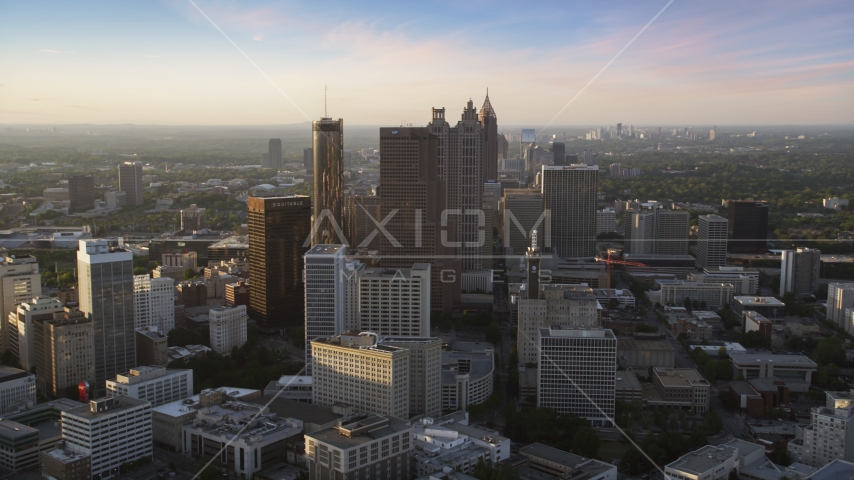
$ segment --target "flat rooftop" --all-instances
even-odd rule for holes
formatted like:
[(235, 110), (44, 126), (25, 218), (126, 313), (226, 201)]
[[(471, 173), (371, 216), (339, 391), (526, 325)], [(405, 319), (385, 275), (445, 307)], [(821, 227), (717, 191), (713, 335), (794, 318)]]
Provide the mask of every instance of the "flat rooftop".
[(785, 305), (783, 302), (773, 297), (745, 296), (733, 296), (734, 301), (738, 302), (746, 306), (761, 306), (784, 307)]
[(8, 366), (4, 365), (0, 365), (0, 383), (17, 379), (26, 377), (30, 375), (29, 373), (23, 370)]
[(667, 387), (687, 387), (697, 385), (709, 385), (709, 383), (697, 370), (690, 368), (663, 368), (657, 367), (653, 369), (654, 373), (660, 380), (663, 385)]
[(693, 452), (687, 453), (665, 467), (667, 468), (688, 473), (694, 475), (700, 475), (708, 471), (713, 469), (728, 459), (738, 455), (738, 450), (733, 447), (724, 445), (718, 446), (707, 445)]
[(412, 428), (408, 422), (395, 417), (370, 415), (364, 420), (369, 421), (383, 419), (387, 419), (388, 423), (384, 426), (355, 435), (349, 436), (340, 433), (337, 427), (330, 427), (310, 434), (306, 434), (305, 436), (341, 449), (346, 450), (384, 437), (402, 432), (411, 431)]
[(7, 420), (0, 420), (0, 437), (9, 439), (13, 441), (16, 439), (34, 434), (38, 434), (39, 430), (19, 423)]
[(259, 405), (268, 405), (269, 411), (279, 416), (285, 416), (303, 421), (305, 424), (324, 425), (340, 419), (342, 415), (336, 414), (332, 408), (313, 404), (305, 403), (279, 397), (277, 397), (271, 402), (275, 395), (266, 395), (251, 401), (247, 402)]
[(334, 244), (318, 244), (313, 247), (304, 254), (307, 255), (334, 255), (347, 249), (344, 245)]
[(742, 366), (748, 366), (752, 364), (759, 365), (772, 365), (794, 367), (813, 368), (817, 368), (817, 364), (805, 355), (788, 355), (764, 353), (738, 353), (730, 355), (734, 364)]
[(524, 456), (538, 458), (567, 467), (584, 469), (588, 474), (587, 478), (593, 477), (611, 469), (616, 469), (615, 466), (596, 460), (590, 459), (538, 443), (535, 443), (519, 449), (519, 453)]
[(63, 464), (73, 462), (89, 456), (89, 455), (69, 450), (61, 449), (53, 449), (47, 451), (43, 453), (63, 463)]
[(854, 477), (854, 463), (836, 459), (832, 461), (814, 473), (813, 473), (809, 480), (828, 480), (849, 479)]
[[(142, 405), (149, 404), (149, 402), (131, 397), (127, 396), (119, 396), (112, 398), (114, 406), (104, 411), (95, 413), (91, 412), (90, 404), (85, 404), (79, 407), (73, 409), (67, 410), (63, 413), (90, 420), (110, 416), (115, 416)], [(96, 400), (99, 402), (112, 399), (101, 398)]]
[(617, 371), (616, 377), (615, 390), (619, 391), (624, 390), (635, 390), (640, 391), (641, 387), (640, 383), (634, 373), (629, 371)]

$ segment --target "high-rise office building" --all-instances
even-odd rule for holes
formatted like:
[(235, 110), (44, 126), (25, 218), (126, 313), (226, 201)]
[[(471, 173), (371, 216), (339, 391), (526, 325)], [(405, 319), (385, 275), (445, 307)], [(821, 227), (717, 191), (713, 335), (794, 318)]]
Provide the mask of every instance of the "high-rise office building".
[(552, 142), (551, 147), (551, 151), (553, 154), (553, 165), (558, 165), (562, 166), (567, 164), (566, 161), (567, 158), (566, 153), (566, 148), (564, 142)]
[[(538, 333), (541, 328), (547, 328), (552, 325), (561, 325), (587, 327), (600, 326), (599, 305), (593, 290), (585, 285), (555, 285), (547, 284), (539, 285), (533, 283), (526, 294), (527, 298), (521, 297), (517, 300), (519, 313), (517, 347), (520, 363), (536, 363), (538, 355)], [(530, 274), (538, 275), (535, 270)]]
[(767, 244), (769, 203), (760, 201), (736, 201), (730, 200), (728, 204), (728, 253), (765, 253)]
[(596, 232), (598, 236), (600, 233), (616, 232), (616, 211), (612, 208), (605, 208), (596, 212)]
[(41, 295), (41, 279), (37, 259), (33, 256), (27, 255), (25, 256), (9, 256), (0, 261), (0, 314), (3, 314), (0, 318), (0, 348), (4, 351), (9, 350), (11, 345), (8, 321), (9, 315), (16, 311), (17, 305), (28, 301)]
[[(598, 158), (598, 154), (593, 152), (592, 150), (584, 150), (583, 155), (583, 164), (592, 166), (594, 165), (598, 166), (599, 162)], [(612, 172), (612, 176), (614, 176), (613, 174)]]
[(720, 216), (712, 214), (713, 215), (701, 215), (698, 219), (698, 240), (696, 250), (696, 260), (697, 266), (701, 268), (726, 266), (727, 234), (727, 219)]
[(487, 94), (478, 117), (483, 129), (483, 180), (497, 180), (498, 176), (498, 156), (499, 144), (497, 128), (497, 117), (494, 109), (491, 105), (487, 90)]
[(247, 342), (248, 336), (248, 317), (245, 305), (230, 307), (218, 307), (211, 309), (209, 313), (210, 324), (210, 344), (213, 351), (223, 355), (231, 353), (232, 349), (241, 347)]
[(442, 342), (441, 338), (425, 337), (384, 337), (381, 344), (410, 350), (410, 372), (409, 376), (410, 388), (410, 418), (419, 415), (431, 416), (442, 414)]
[(175, 283), (173, 279), (168, 277), (151, 279), (147, 274), (137, 275), (133, 276), (134, 294), (134, 329), (156, 327), (160, 331), (168, 333), (175, 327)]
[(713, 127), (710, 131), (709, 135), (709, 139), (710, 141), (714, 141), (716, 138), (716, 127)]
[(149, 328), (136, 329), (135, 336), (136, 340), (137, 358), (136, 364), (148, 366), (165, 366), (169, 363), (168, 350), (168, 337), (166, 333), (159, 330), (155, 327), (147, 327)]
[(844, 329), (849, 333), (854, 329), (854, 325), (846, 324), (845, 317), (847, 309), (854, 309), (854, 282), (840, 283), (835, 282), (828, 284), (826, 319), (836, 326)]
[(36, 369), (38, 373), (37, 382), (39, 389), (52, 398), (56, 398), (66, 394), (69, 388), (76, 388), (80, 381), (94, 382), (94, 358), (93, 345), (94, 331), (92, 322), (85, 314), (74, 308), (66, 307), (62, 311), (54, 313), (53, 318), (34, 322), (34, 344)]
[[(433, 109), (433, 117), (428, 127), (432, 133), (438, 137), (439, 177), (447, 182), (447, 215), (455, 217), (455, 255), (461, 260), (463, 272), (482, 270), (482, 245), (486, 238), (484, 220), (481, 212), (484, 176), (484, 128), (478, 118), (477, 112), (470, 99), (463, 111), (460, 121), (452, 128), (445, 119), (445, 109)], [(457, 212), (454, 216), (449, 212)]]
[(308, 175), (313, 175), (313, 148), (304, 148), (303, 153), (303, 165), (307, 176)]
[(389, 415), (405, 419), (409, 416), (410, 377), (410, 351), (400, 347), (378, 344), (378, 335), (368, 332), (359, 333), (350, 332), (337, 336), (312, 340), (313, 364), (313, 378), (312, 403), (323, 406), (330, 406), (338, 402), (349, 404), (359, 411), (381, 415)]
[(368, 268), (359, 276), (359, 329), (376, 333), (381, 336), (396, 336), (425, 337), (430, 335), (431, 266), (426, 263), (417, 263), (408, 268)]
[(540, 329), (538, 337), (538, 369), (537, 406), (550, 408), (561, 414), (571, 413), (587, 420), (595, 427), (610, 427), (615, 411), (615, 387), (616, 379), (617, 341), (612, 331), (598, 327), (569, 327), (553, 326)]
[(636, 209), (629, 209), (624, 214), (624, 218), (629, 221), (624, 223), (625, 239), (625, 253), (636, 255), (687, 255), (690, 215), (688, 211), (677, 211), (664, 209), (660, 203), (656, 202), (641, 203)]
[(313, 165), (313, 195), (312, 202), (313, 208), (312, 245), (340, 243), (346, 241), (338, 237), (344, 233), (340, 230), (342, 223), (342, 214), (344, 206), (343, 125), (343, 119), (333, 120), (328, 117), (312, 123)]
[(191, 204), (189, 207), (181, 210), (180, 215), (181, 229), (188, 232), (206, 229), (206, 221), (205, 217), (206, 209), (197, 207), (197, 204)]
[(79, 299), (80, 310), (89, 316), (93, 323), (94, 333), (94, 350), (95, 392), (103, 392), (106, 380), (135, 366), (135, 356), (133, 255), (130, 251), (119, 248), (111, 248), (106, 240), (81, 240), (77, 254)]
[(622, 125), (621, 123), (617, 123), (616, 126), (616, 130), (617, 136), (621, 136), (622, 134)]
[(269, 139), (268, 149), (270, 165), (270, 168), (276, 169), (280, 169), (282, 165), (282, 144), (281, 139)]
[(119, 167), (119, 191), (126, 193), (126, 205), (141, 205), (143, 202), (142, 162), (123, 162)]
[(380, 196), (351, 195), (346, 197), (344, 213), (344, 231), (348, 244), (352, 247), (362, 247), (375, 250), (379, 249), (381, 235), (371, 217), (376, 221), (380, 221)]
[(544, 232), (546, 225), (543, 208), (543, 196), (541, 191), (532, 189), (504, 189), (504, 198), (503, 241), (505, 248), (512, 248), (513, 254), (522, 254), (531, 243), (530, 236), (533, 229), (539, 229), (541, 234), (538, 238), (539, 247), (543, 247)]
[(508, 158), (509, 154), (509, 145), (506, 137), (501, 133), (498, 137), (498, 159), (504, 159)]
[(186, 399), (193, 395), (193, 369), (168, 369), (162, 366), (152, 366), (147, 365), (134, 368), (106, 381), (107, 397), (129, 396), (133, 398), (150, 402), (152, 407), (156, 407), (169, 403)]
[(311, 198), (302, 194), (276, 197), (248, 197), (249, 256), (251, 277), (249, 314), (258, 324), (259, 330), (271, 332), (304, 325), (303, 256), (308, 249), (306, 244), (311, 232)]
[(596, 232), (596, 216), (598, 185), (598, 166), (578, 165), (568, 166), (543, 166), (541, 173), (543, 205), (547, 221), (551, 221), (551, 250), (562, 258), (593, 258), (595, 254)]
[(94, 177), (90, 175), (72, 175), (68, 181), (70, 201), (69, 209), (69, 213), (85, 212), (94, 208), (94, 198), (95, 188)]
[(0, 365), (0, 416), (4, 417), (8, 414), (32, 407), (36, 405), (36, 376), (23, 370), (4, 365)]
[[(144, 458), (151, 459), (153, 455), (151, 416), (151, 406), (149, 402), (126, 396), (110, 398), (102, 398), (81, 406), (62, 412), (62, 436), (67, 449), (77, 453), (91, 455), (91, 469), (87, 477), (105, 480), (118, 476), (122, 464)], [(103, 428), (107, 424), (111, 428)]]
[[(431, 309), (448, 313), (459, 300), (460, 288), (459, 278), (460, 262), (449, 258), (453, 250), (445, 245), (454, 240), (453, 219), (448, 219), (447, 228), (442, 227), (442, 214), (446, 207), (445, 181), (438, 176), (439, 168), (438, 160), (439, 138), (430, 132), (441, 127), (435, 126), (426, 128), (401, 127), (380, 129), (380, 186), (378, 190), (382, 218), (376, 218), (381, 222), (397, 211), (385, 226), (388, 236), (380, 231), (380, 254), (383, 266), (390, 268), (409, 268), (414, 263), (431, 263)], [(444, 118), (444, 110), (435, 113)], [(453, 275), (443, 275), (443, 271), (450, 271)]]
[(272, 168), (271, 165), (270, 156), (269, 152), (263, 152), (260, 157), (261, 159), (261, 168)]
[(346, 249), (345, 245), (316, 245), (306, 252), (304, 257), (305, 267), (305, 356), (306, 374), (311, 376), (311, 340), (320, 337), (328, 337), (339, 335), (344, 331), (345, 321), (345, 275)]
[(40, 296), (18, 305), (16, 311), (10, 314), (7, 319), (9, 326), (8, 330), (10, 343), (9, 350), (19, 361), (22, 368), (29, 371), (36, 363), (34, 332), (34, 324), (39, 321), (53, 319), (54, 313), (63, 311), (63, 303), (56, 299), (46, 296)]
[(794, 250), (783, 250), (781, 258), (781, 274), (779, 291), (781, 296), (787, 292), (792, 292), (796, 298), (809, 297), (817, 292), (820, 272), (821, 253), (818, 249), (798, 248)]

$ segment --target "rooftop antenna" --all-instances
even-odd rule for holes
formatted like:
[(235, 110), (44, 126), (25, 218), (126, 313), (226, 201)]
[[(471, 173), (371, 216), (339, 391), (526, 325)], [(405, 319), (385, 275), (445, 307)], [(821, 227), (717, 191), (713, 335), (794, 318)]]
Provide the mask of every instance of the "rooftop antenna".
[(327, 118), (328, 118), (327, 107), (327, 87), (325, 84), (324, 89), (324, 117)]

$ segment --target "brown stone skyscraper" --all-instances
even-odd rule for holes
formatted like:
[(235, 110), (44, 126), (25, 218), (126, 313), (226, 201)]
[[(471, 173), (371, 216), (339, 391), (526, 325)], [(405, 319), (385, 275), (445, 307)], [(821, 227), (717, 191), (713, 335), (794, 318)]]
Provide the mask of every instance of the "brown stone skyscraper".
[[(441, 217), (446, 204), (446, 182), (438, 177), (438, 158), (439, 140), (428, 127), (410, 128), (380, 128), (380, 183), (379, 192), (381, 221), (394, 214), (385, 227), (391, 238), (380, 233), (380, 259), (382, 267), (399, 268), (409, 268), (415, 263), (431, 263), (431, 310), (450, 313), (451, 309), (459, 300), (460, 286), (458, 273), (460, 269), (459, 262), (452, 259), (453, 249), (443, 247)], [(447, 230), (448, 240), (453, 240), (453, 222)]]
[(251, 274), (249, 316), (258, 322), (258, 328), (266, 333), (293, 327), (301, 327), (304, 323), (304, 308), (303, 257), (308, 248), (305, 244), (311, 232), (311, 198), (303, 195), (291, 195), (272, 197), (248, 197), (249, 257)]
[(94, 208), (94, 196), (95, 188), (94, 177), (90, 175), (73, 175), (68, 181), (70, 201), (69, 213), (84, 212)]
[(484, 181), (489, 180), (497, 180), (498, 176), (499, 136), (497, 130), (497, 118), (494, 110), (490, 102), (487, 90), (487, 94), (478, 117), (482, 125), (484, 140), (484, 144), (483, 161), (484, 159), (483, 171)]
[(313, 176), (313, 226), (312, 245), (319, 244), (336, 244), (344, 242), (336, 233), (336, 229), (341, 227), (344, 202), (343, 129), (343, 119), (334, 120), (325, 117), (312, 124)]

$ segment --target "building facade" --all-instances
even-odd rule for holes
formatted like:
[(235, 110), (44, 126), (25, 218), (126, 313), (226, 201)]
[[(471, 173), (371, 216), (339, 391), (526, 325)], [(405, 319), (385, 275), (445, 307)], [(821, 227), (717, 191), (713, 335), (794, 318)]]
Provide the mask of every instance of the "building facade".
[(826, 319), (838, 327), (843, 328), (850, 333), (854, 330), (854, 326), (845, 321), (846, 309), (854, 309), (854, 283), (834, 283), (828, 284), (828, 289)]
[(104, 480), (119, 476), (121, 464), (143, 458), (151, 459), (153, 455), (151, 416), (151, 406), (148, 402), (125, 396), (90, 401), (89, 404), (62, 412), (62, 437), (68, 450), (78, 453), (91, 455), (91, 467), (90, 478), (98, 478)]
[(180, 214), (181, 230), (188, 232), (207, 229), (205, 216), (206, 212), (206, 208), (199, 208), (196, 204), (192, 204), (187, 208), (181, 209)]
[(168, 335), (154, 327), (148, 327), (150, 328), (136, 329), (135, 335), (136, 339), (137, 359), (136, 364), (142, 366), (160, 366), (165, 367), (169, 361), (168, 354)]
[(551, 408), (561, 414), (572, 413), (591, 422), (592, 426), (611, 426), (611, 420), (614, 416), (617, 349), (617, 341), (612, 331), (598, 327), (553, 327), (540, 329), (537, 388), (537, 406)]
[(84, 312), (92, 321), (95, 334), (94, 339), (95, 369), (95, 392), (102, 392), (106, 380), (135, 366), (136, 356), (135, 346), (134, 309), (133, 257), (130, 251), (117, 248), (111, 249), (106, 240), (81, 240), (77, 256), (79, 297), (80, 311)]
[(134, 329), (140, 329), (154, 327), (163, 332), (170, 332), (175, 326), (175, 293), (174, 282), (173, 278), (164, 277), (152, 279), (147, 275), (137, 275), (133, 276), (134, 290), (133, 298), (134, 302)]
[(61, 312), (54, 313), (52, 319), (39, 321), (34, 324), (34, 347), (38, 386), (44, 393), (52, 398), (57, 398), (65, 394), (69, 388), (75, 388), (81, 381), (94, 382), (94, 324), (84, 313), (66, 306)]
[(377, 344), (377, 334), (365, 333), (358, 334), (350, 332), (333, 337), (312, 340), (313, 364), (313, 404), (329, 406), (337, 402), (347, 403), (360, 411), (403, 418), (407, 418), (410, 410), (409, 404), (410, 384), (410, 364), (411, 352), (406, 349), (381, 344)]
[(318, 337), (328, 337), (339, 335), (343, 332), (345, 324), (345, 260), (346, 247), (340, 244), (336, 245), (320, 243), (311, 248), (304, 256), (305, 272), (305, 362), (307, 374), (311, 375), (311, 340)]
[(728, 215), (728, 233), (729, 241), (727, 246), (730, 253), (764, 253), (767, 245), (769, 204), (765, 202), (753, 201), (731, 201), (727, 201)]
[(304, 325), (304, 308), (303, 257), (308, 248), (306, 241), (310, 240), (311, 226), (311, 197), (299, 195), (277, 197), (248, 197), (249, 256), (251, 280), (249, 314), (258, 324), (259, 330), (271, 332)]
[(387, 337), (382, 340), (382, 344), (405, 349), (411, 351), (409, 381), (410, 385), (409, 402), (409, 418), (419, 415), (434, 416), (439, 415), (443, 412), (442, 403), (442, 342), (440, 338), (424, 337)]
[(798, 248), (794, 250), (783, 250), (781, 258), (781, 274), (779, 291), (782, 296), (786, 292), (792, 292), (796, 298), (810, 297), (818, 291), (818, 284), (820, 273), (821, 253), (818, 249)]
[(821, 467), (834, 460), (854, 461), (854, 405), (852, 401), (854, 397), (854, 392), (836, 392), (826, 391), (826, 406), (811, 408), (811, 424), (800, 431), (798, 436), (788, 444), (788, 452), (796, 461), (815, 467)]
[(209, 326), (210, 330), (210, 345), (214, 352), (225, 355), (230, 354), (233, 348), (243, 346), (247, 340), (247, 325), (248, 319), (247, 310), (244, 305), (233, 307), (217, 307), (210, 310), (209, 315), (210, 322)]
[[(504, 246), (511, 248), (514, 254), (523, 254), (531, 244), (531, 232), (537, 229), (540, 233), (538, 240), (538, 247), (542, 248), (546, 235), (551, 233), (549, 223), (545, 221), (545, 217), (543, 209), (543, 193), (533, 189), (504, 189), (503, 234)], [(549, 227), (548, 233), (544, 230)]]
[(325, 117), (320, 120), (312, 123), (313, 167), (314, 172), (313, 181), (313, 210), (312, 245), (321, 244), (329, 244), (346, 242), (342, 235), (344, 200), (344, 178), (343, 119), (334, 120)]
[(141, 162), (125, 162), (119, 165), (119, 191), (126, 193), (126, 205), (141, 205), (143, 202), (143, 188), (142, 173), (143, 167)]
[(726, 266), (727, 240), (728, 220), (718, 215), (701, 215), (698, 219), (698, 239), (696, 249), (697, 266), (702, 268)]
[(400, 336), (423, 337), (430, 335), (430, 324), (431, 272), (430, 263), (417, 263), (408, 268), (398, 268), (392, 269), (374, 268), (366, 269), (359, 277), (359, 329), (376, 333), (381, 336)]
[[(380, 255), (385, 268), (410, 268), (414, 262), (431, 263), (431, 309), (449, 314), (459, 302), (461, 264), (448, 256), (453, 256), (455, 250), (445, 245), (454, 240), (454, 229), (450, 227), (456, 219), (442, 216), (447, 207), (447, 183), (444, 172), (445, 165), (439, 161), (440, 140), (438, 135), (443, 127), (436, 126), (425, 128), (380, 128), (380, 185), (378, 192), (380, 203), (381, 222), (388, 218), (385, 228), (389, 235), (380, 232)], [(446, 159), (447, 155), (443, 152), (441, 158)], [(442, 274), (449, 271), (454, 275)]]
[(168, 369), (158, 366), (140, 366), (107, 381), (106, 384), (108, 397), (127, 396), (149, 402), (154, 407), (175, 401), (182, 400), (193, 395), (193, 371), (189, 369), (182, 370), (174, 369)]
[(692, 302), (705, 303), (707, 308), (716, 309), (721, 308), (725, 305), (730, 305), (733, 300), (734, 294), (734, 288), (732, 284), (724, 283), (703, 283), (681, 280), (672, 280), (670, 281), (660, 281), (661, 285), (661, 298), (660, 302), (662, 305), (677, 306), (682, 306), (686, 298)]
[(543, 197), (543, 207), (546, 214), (546, 222), (550, 221), (551, 235), (551, 245), (544, 244), (545, 250), (549, 249), (561, 258), (591, 258), (595, 257), (597, 196), (598, 190), (598, 166), (577, 165), (567, 166), (543, 166), (541, 172), (541, 190)]
[(72, 175), (68, 181), (70, 201), (69, 213), (85, 212), (94, 208), (94, 200), (95, 186), (94, 177), (90, 175)]
[(36, 405), (36, 376), (25, 371), (4, 365), (0, 365), (0, 416), (4, 417), (9, 414)]
[(10, 314), (16, 312), (17, 306), (41, 295), (41, 279), (37, 259), (32, 255), (13, 257), (5, 257), (0, 264), (0, 303), (2, 317), (0, 317), (0, 347), (4, 351), (11, 349), (10, 334), (7, 320)]
[(34, 333), (35, 322), (53, 319), (54, 313), (63, 311), (63, 304), (57, 299), (45, 296), (40, 296), (23, 303), (19, 304), (15, 312), (9, 315), (8, 319), (10, 342), (9, 350), (19, 361), (22, 367), (29, 372), (36, 364)]

